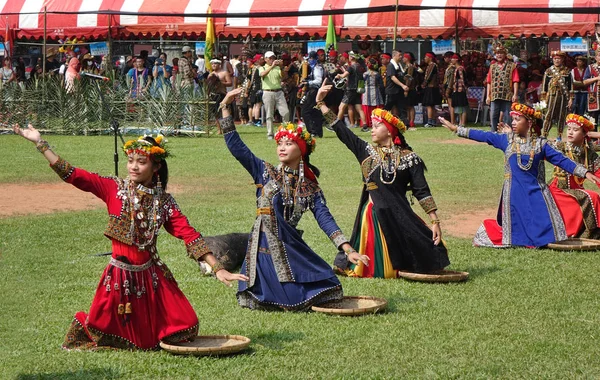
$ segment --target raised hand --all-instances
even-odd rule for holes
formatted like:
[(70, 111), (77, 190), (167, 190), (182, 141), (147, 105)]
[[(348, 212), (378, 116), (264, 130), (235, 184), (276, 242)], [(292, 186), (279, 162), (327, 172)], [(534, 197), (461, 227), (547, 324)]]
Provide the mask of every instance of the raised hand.
[(20, 128), (18, 124), (13, 125), (13, 132), (34, 143), (36, 143), (41, 139), (41, 135), (39, 131), (32, 126), (32, 124), (29, 124), (27, 128)]
[(316, 95), (316, 102), (323, 101), (332, 88), (333, 86), (330, 84), (326, 84), (330, 81), (324, 80)]

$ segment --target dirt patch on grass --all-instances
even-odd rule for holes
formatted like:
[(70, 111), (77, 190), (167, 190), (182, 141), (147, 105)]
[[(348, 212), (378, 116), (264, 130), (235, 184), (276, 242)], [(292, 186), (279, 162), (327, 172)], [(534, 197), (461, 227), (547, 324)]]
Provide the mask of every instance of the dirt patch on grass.
[[(0, 184), (0, 218), (20, 215), (41, 214), (48, 214), (57, 212), (87, 210), (100, 208), (104, 208), (104, 203), (94, 195), (80, 190), (67, 183), (44, 183), (40, 184)], [(168, 189), (171, 194), (180, 193), (185, 191), (184, 186), (169, 185)]]
[(451, 139), (439, 141), (440, 143), (445, 144), (464, 145), (473, 145), (480, 144), (479, 142), (471, 140), (464, 138), (454, 138), (456, 139)]
[(486, 208), (488, 209), (483, 209), (465, 212), (459, 212), (453, 213), (448, 219), (443, 220), (442, 229), (443, 233), (452, 236), (462, 238), (472, 238), (484, 219), (495, 219), (497, 212), (497, 208)]

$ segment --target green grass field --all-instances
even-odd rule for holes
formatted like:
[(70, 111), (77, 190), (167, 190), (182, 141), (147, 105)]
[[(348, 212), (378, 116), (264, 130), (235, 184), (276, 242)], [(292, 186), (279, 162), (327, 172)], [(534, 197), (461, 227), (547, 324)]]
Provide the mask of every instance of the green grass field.
[[(390, 301), (387, 313), (353, 318), (328, 316), (315, 313), (259, 312), (238, 308), (234, 288), (227, 288), (212, 278), (200, 277), (197, 265), (186, 257), (183, 243), (163, 233), (157, 247), (198, 314), (202, 334), (242, 334), (252, 339), (251, 350), (241, 355), (225, 357), (178, 357), (165, 352), (69, 352), (59, 349), (75, 311), (88, 310), (101, 272), (109, 259), (91, 255), (110, 250), (110, 243), (102, 234), (107, 218), (104, 209), (0, 218), (0, 379), (98, 379), (113, 378), (136, 379), (261, 379), (506, 378), (600, 378), (598, 252), (570, 253), (533, 249), (510, 249), (500, 250), (473, 248), (470, 240), (445, 235), (453, 269), (470, 271), (470, 281), (458, 284), (423, 284), (401, 280), (341, 279), (346, 294), (385, 297)], [(170, 183), (180, 189), (175, 198), (192, 223), (205, 235), (249, 231), (255, 215), (254, 187), (250, 177), (229, 153), (221, 137), (206, 138), (171, 138)], [(503, 178), (503, 154), (486, 145), (456, 144), (458, 138), (441, 128), (408, 132), (407, 140), (428, 165), (428, 181), (438, 205), (443, 231), (455, 214), (496, 207)], [(344, 231), (350, 235), (361, 187), (360, 169), (352, 154), (328, 131), (310, 161), (323, 171), (320, 181), (332, 213)], [(16, 136), (0, 136), (0, 185), (10, 183), (60, 183), (33, 145)], [(55, 151), (73, 164), (103, 174), (113, 174), (111, 137), (47, 136)], [(330, 263), (337, 251), (307, 213), (300, 225), (308, 244)], [(265, 140), (265, 129), (241, 128), (242, 137), (257, 155), (271, 162), (277, 161), (273, 142)], [(125, 173), (123, 156), (121, 173)]]

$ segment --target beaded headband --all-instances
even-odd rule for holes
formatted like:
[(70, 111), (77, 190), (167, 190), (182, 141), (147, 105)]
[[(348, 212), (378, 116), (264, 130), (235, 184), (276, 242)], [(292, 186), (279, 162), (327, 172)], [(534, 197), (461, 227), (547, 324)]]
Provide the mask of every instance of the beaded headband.
[(283, 125), (283, 124), (278, 127), (277, 132), (274, 137), (277, 142), (284, 138), (286, 138), (296, 142), (300, 149), (303, 156), (310, 154), (315, 150), (316, 144), (316, 140), (312, 137), (310, 133), (301, 126), (298, 126), (291, 123), (286, 124), (288, 125)]
[(153, 137), (151, 136), (141, 136), (136, 140), (130, 140), (126, 142), (123, 146), (123, 150), (127, 156), (134, 153), (141, 154), (151, 157), (155, 161), (160, 161), (166, 159), (170, 154), (166, 147), (167, 139), (164, 138), (164, 136), (160, 134), (153, 138), (159, 146), (154, 145), (152, 142), (145, 140), (145, 137)]
[(400, 133), (404, 133), (406, 127), (404, 123), (400, 119), (396, 117), (388, 111), (381, 109), (377, 108), (372, 111), (372, 120), (379, 122), (384, 122), (397, 129)]
[(575, 124), (585, 129), (586, 133), (594, 130), (595, 126), (593, 122), (584, 116), (582, 116), (575, 114), (568, 114), (566, 118), (566, 124)]
[(531, 120), (536, 119), (542, 119), (542, 114), (540, 111), (521, 103), (512, 103), (511, 109), (510, 116), (520, 115), (525, 117)]

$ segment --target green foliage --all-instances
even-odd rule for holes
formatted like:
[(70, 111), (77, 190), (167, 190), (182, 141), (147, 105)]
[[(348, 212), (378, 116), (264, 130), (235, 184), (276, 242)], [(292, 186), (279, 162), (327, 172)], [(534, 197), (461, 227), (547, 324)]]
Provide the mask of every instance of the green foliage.
[(74, 135), (109, 134), (111, 117), (119, 122), (121, 127), (125, 132), (132, 130), (135, 135), (141, 130), (159, 130), (165, 133), (182, 133), (194, 136), (204, 133), (210, 133), (215, 127), (214, 115), (210, 112), (209, 106), (211, 102), (203, 91), (194, 92), (181, 89), (175, 91), (166, 85), (155, 90), (151, 84), (151, 94), (135, 99), (130, 99), (127, 82), (115, 76), (108, 82), (99, 81), (85, 77), (80, 80), (75, 80), (72, 91), (67, 91), (63, 83), (56, 76), (33, 81), (25, 87), (15, 86), (6, 86), (0, 90), (0, 113), (4, 116), (3, 121), (5, 125), (33, 123), (41, 129), (50, 133)]
[[(186, 257), (182, 242), (163, 233), (157, 248), (199, 316), (201, 334), (242, 334), (252, 339), (251, 349), (243, 355), (224, 357), (181, 357), (162, 352), (65, 352), (59, 348), (74, 312), (88, 309), (100, 275), (108, 259), (91, 255), (111, 250), (109, 241), (101, 235), (106, 222), (106, 210), (98, 210), (26, 216), (0, 219), (0, 376), (4, 379), (160, 379), (241, 379), (284, 378), (288, 379), (509, 378), (600, 378), (600, 347), (597, 336), (600, 279), (597, 275), (596, 252), (567, 253), (536, 249), (473, 249), (470, 240), (445, 235), (453, 269), (470, 271), (470, 281), (459, 284), (423, 284), (401, 280), (341, 279), (346, 295), (370, 295), (388, 298), (390, 308), (386, 313), (355, 318), (333, 317), (315, 313), (255, 312), (237, 307), (234, 291), (211, 278), (200, 277), (197, 266)], [(248, 174), (228, 152), (220, 136), (204, 139), (170, 138), (175, 157), (169, 161), (171, 189), (192, 224), (206, 235), (249, 231), (255, 215), (255, 189)], [(427, 177), (440, 210), (443, 230), (453, 214), (496, 208), (503, 176), (503, 154), (486, 145), (456, 145), (457, 138), (439, 128), (407, 133), (408, 142), (428, 165)], [(354, 156), (328, 131), (310, 160), (324, 173), (319, 179), (333, 215), (347, 235), (351, 230), (361, 189), (360, 172)], [(60, 182), (31, 144), (15, 136), (0, 136), (0, 150), (7, 159), (0, 160), (0, 183)], [(112, 139), (104, 136), (47, 136), (54, 149), (73, 164), (107, 175), (112, 172)], [(308, 213), (300, 223), (307, 243), (327, 261), (332, 263), (336, 250)], [(242, 137), (255, 154), (271, 162), (277, 161), (273, 142), (267, 140), (264, 128), (240, 127)]]

